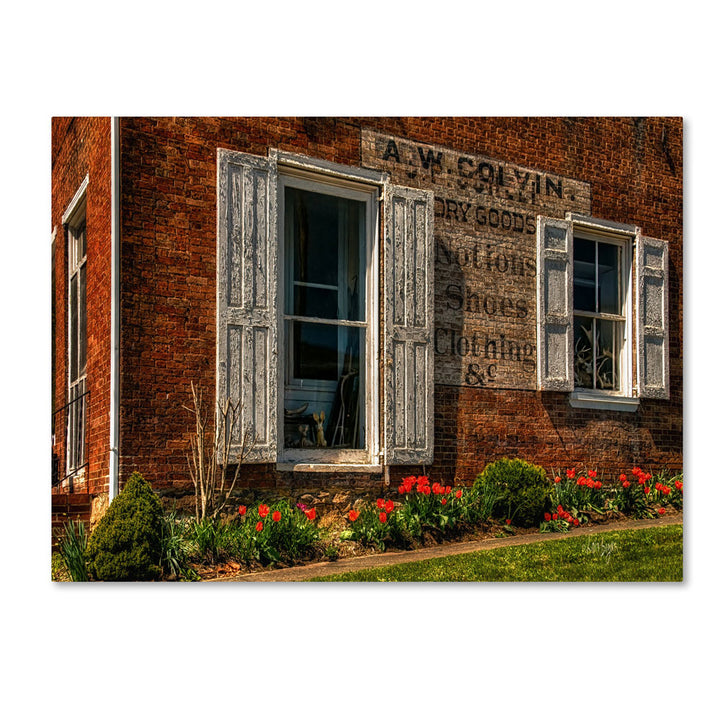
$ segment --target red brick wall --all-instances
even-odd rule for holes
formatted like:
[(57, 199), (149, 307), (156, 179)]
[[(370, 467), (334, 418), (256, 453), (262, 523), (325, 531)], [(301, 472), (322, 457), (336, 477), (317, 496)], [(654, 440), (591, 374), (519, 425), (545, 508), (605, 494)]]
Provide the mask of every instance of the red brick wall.
[[(682, 463), (682, 127), (681, 119), (461, 118), (291, 118), (277, 119), (255, 118), (134, 118), (122, 120), (122, 288), (121, 479), (138, 469), (161, 491), (187, 486), (186, 450), (191, 429), (190, 415), (182, 407), (190, 404), (190, 381), (201, 383), (212, 403), (215, 384), (216, 149), (222, 147), (262, 155), (271, 147), (352, 165), (360, 165), (360, 131), (366, 128), (576, 178), (591, 184), (593, 216), (640, 226), (644, 233), (670, 242), (671, 371), (671, 401), (642, 401), (638, 413), (613, 413), (571, 409), (564, 394), (436, 386), (436, 462), (429, 472), (447, 480), (473, 478), (488, 460), (505, 455), (518, 456), (552, 467), (583, 463), (612, 472), (635, 464), (680, 467)], [(265, 466), (250, 467), (245, 472), (244, 484), (281, 487), (289, 482)], [(419, 468), (393, 469), (393, 478)]]
[[(53, 303), (53, 332), (52, 377), (53, 409), (58, 409), (68, 402), (67, 364), (68, 306), (68, 240), (62, 217), (86, 175), (90, 177), (87, 191), (87, 386), (90, 392), (88, 411), (88, 465), (82, 482), (75, 481), (73, 490), (92, 493), (107, 492), (108, 482), (110, 343), (110, 255), (111, 211), (110, 118), (52, 118), (51, 171), (52, 189), (51, 228), (56, 228), (52, 259)], [(58, 420), (55, 450), (60, 458), (60, 472), (65, 473), (65, 438), (63, 422)], [(62, 487), (56, 488), (56, 492), (67, 492), (67, 483)]]

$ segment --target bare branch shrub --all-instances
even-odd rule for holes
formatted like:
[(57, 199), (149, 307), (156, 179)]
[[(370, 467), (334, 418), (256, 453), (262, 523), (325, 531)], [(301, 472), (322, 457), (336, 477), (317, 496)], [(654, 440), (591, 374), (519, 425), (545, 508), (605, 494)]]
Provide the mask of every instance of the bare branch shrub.
[(240, 419), (241, 404), (227, 399), (222, 403), (218, 401), (213, 418), (208, 419), (208, 411), (204, 405), (202, 388), (198, 389), (191, 381), (193, 407), (182, 406), (195, 417), (195, 432), (190, 439), (190, 451), (187, 457), (189, 470), (195, 492), (196, 521), (200, 522), (206, 518), (215, 519), (224, 508), (239, 478), (242, 465), (254, 446), (255, 438), (249, 430), (244, 431), (237, 457), (234, 471), (229, 478), (230, 465), (231, 441), (236, 426)]

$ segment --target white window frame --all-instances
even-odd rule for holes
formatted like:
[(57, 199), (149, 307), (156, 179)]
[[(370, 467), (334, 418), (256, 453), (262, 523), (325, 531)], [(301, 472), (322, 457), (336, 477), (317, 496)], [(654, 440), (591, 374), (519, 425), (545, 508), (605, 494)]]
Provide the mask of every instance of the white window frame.
[[(82, 473), (87, 462), (86, 452), (87, 414), (87, 362), (88, 358), (87, 335), (87, 314), (85, 325), (85, 365), (76, 378), (72, 378), (71, 358), (73, 345), (79, 353), (80, 338), (72, 336), (71, 310), (72, 300), (71, 288), (73, 277), (78, 276), (78, 289), (81, 269), (85, 267), (85, 309), (87, 313), (87, 247), (86, 198), (89, 178), (87, 174), (62, 217), (62, 223), (66, 228), (68, 257), (67, 290), (67, 331), (68, 335), (67, 368), (67, 391), (68, 405), (66, 436), (66, 474)], [(84, 252), (80, 258), (78, 255), (78, 231), (82, 228), (85, 234)], [(78, 315), (78, 333), (80, 326), (80, 320)], [(79, 295), (76, 300), (79, 306)]]
[[(633, 412), (637, 410), (639, 402), (633, 380), (633, 287), (634, 257), (637, 238), (640, 233), (640, 228), (633, 226), (568, 213), (567, 219), (572, 222), (573, 232), (573, 240), (581, 239), (615, 245), (621, 248), (621, 262), (620, 273), (622, 308), (624, 319), (623, 345), (618, 365), (620, 376), (619, 390), (592, 389), (575, 387), (570, 394), (570, 406), (578, 408), (616, 410)], [(575, 309), (573, 300), (572, 313), (574, 327)], [(573, 337), (573, 360), (574, 358), (574, 335)]]
[[(379, 375), (378, 363), (379, 351), (379, 218), (379, 185), (328, 174), (325, 167), (308, 167), (308, 158), (303, 158), (302, 168), (288, 154), (285, 165), (279, 157), (278, 170), (278, 283), (277, 306), (278, 328), (278, 413), (278, 470), (309, 471), (327, 470), (342, 471), (358, 470), (367, 471), (380, 471)], [(333, 326), (361, 327), (365, 329), (365, 377), (360, 390), (364, 395), (365, 449), (305, 448), (286, 448), (284, 441), (284, 410), (289, 341), (285, 336), (286, 319), (298, 319), (285, 313), (287, 273), (285, 251), (285, 190), (289, 187), (361, 201), (365, 204), (365, 320), (361, 322), (337, 320), (331, 322)]]

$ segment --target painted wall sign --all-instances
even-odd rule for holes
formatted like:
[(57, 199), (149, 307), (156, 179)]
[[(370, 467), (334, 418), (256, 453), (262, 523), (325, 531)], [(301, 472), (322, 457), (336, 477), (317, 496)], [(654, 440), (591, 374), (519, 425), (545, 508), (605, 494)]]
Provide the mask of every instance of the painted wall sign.
[(413, 142), (406, 139), (364, 130), (362, 134), (362, 163), (366, 167), (389, 172), (394, 182), (435, 191), (435, 383), (445, 385), (523, 389), (536, 389), (536, 215), (563, 217), (567, 211), (591, 214), (590, 184), (582, 181), (452, 149)]

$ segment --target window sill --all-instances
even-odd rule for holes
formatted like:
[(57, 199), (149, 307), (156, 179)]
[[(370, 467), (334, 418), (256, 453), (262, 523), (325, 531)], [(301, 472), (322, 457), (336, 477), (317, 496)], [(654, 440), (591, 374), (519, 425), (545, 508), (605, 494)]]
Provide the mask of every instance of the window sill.
[(354, 464), (308, 463), (277, 463), (277, 470), (281, 472), (327, 473), (378, 473), (382, 472), (382, 466), (378, 464)]
[(628, 397), (605, 395), (600, 395), (583, 391), (574, 391), (570, 396), (569, 400), (571, 407), (576, 408), (594, 409), (599, 410), (629, 412), (636, 412), (639, 406), (639, 399)]

